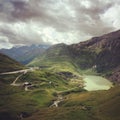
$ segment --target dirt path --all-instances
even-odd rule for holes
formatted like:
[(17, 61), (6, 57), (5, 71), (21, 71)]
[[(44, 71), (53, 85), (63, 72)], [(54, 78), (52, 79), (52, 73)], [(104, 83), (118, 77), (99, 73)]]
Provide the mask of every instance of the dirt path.
[(23, 75), (25, 74), (21, 74), (9, 85), (16, 86), (21, 86), (21, 84), (18, 84), (16, 83), (19, 78)]
[(64, 101), (63, 100), (63, 97), (60, 95), (58, 95), (57, 100), (54, 101), (52, 105), (50, 105), (50, 109), (52, 107), (58, 107), (60, 102)]
[(7, 75), (20, 73), (24, 73), (28, 71), (30, 71), (30, 69), (24, 69), (26, 70), (21, 70), (9, 72), (0, 73), (0, 75)]
[(32, 67), (27, 69), (14, 71), (8, 72), (0, 73), (0, 75), (7, 75), (20, 73), (24, 73), (24, 74), (28, 72), (31, 72), (38, 69), (38, 67)]

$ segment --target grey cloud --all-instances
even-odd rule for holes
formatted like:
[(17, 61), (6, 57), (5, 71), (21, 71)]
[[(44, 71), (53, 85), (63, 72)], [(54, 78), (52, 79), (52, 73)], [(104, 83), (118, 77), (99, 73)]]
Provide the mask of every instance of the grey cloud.
[[(21, 28), (19, 27), (25, 24), (20, 24), (18, 23), (19, 24), (15, 26), (14, 24), (4, 24), (4, 26), (0, 26), (0, 36), (5, 36), (8, 40), (9, 43), (17, 45), (15, 44), (23, 44), (28, 45), (33, 44), (50, 44), (49, 40), (47, 43), (45, 43), (41, 37), (42, 36), (38, 34), (34, 31), (32, 31), (32, 27), (28, 24), (27, 26), (26, 24), (24, 25), (26, 26)], [(0, 41), (1, 43), (1, 39)]]
[(86, 7), (81, 5), (80, 3), (81, 2), (76, 0), (76, 2), (74, 1), (71, 2), (72, 5), (71, 6), (74, 10), (76, 14), (77, 18), (76, 16), (77, 21), (76, 26), (78, 26), (77, 29), (81, 29), (82, 31), (91, 35), (94, 36), (103, 34), (105, 31), (105, 33), (110, 31), (114, 30), (114, 27), (112, 26), (108, 26), (108, 25), (104, 23), (105, 22), (101, 20), (100, 15), (105, 13), (108, 9), (115, 5), (116, 4), (111, 1), (110, 3), (105, 4), (103, 0), (102, 2), (99, 0), (93, 0), (91, 1), (89, 0), (90, 4), (91, 2), (91, 7), (87, 8)]
[[(37, 20), (43, 23), (43, 24), (50, 25), (54, 27), (59, 30), (67, 30), (77, 28), (75, 27), (79, 25), (80, 22), (83, 22), (84, 25), (84, 21), (88, 20), (85, 16), (87, 15), (92, 19), (98, 20), (99, 18), (99, 14), (103, 13), (104, 11), (110, 7), (114, 3), (104, 4), (104, 2), (100, 2), (99, 0), (94, 0), (90, 1), (92, 5), (92, 7), (88, 9), (83, 6), (79, 5), (81, 1), (77, 0), (55, 0), (57, 1), (49, 0), (32, 0), (28, 2), (25, 2), (25, 0), (19, 1), (21, 0), (10, 0), (9, 4), (11, 4), (11, 11), (9, 7), (9, 14), (7, 18), (5, 15), (5, 19), (6, 19), (12, 22), (16, 20), (17, 21), (29, 21), (30, 19), (35, 20)], [(78, 21), (74, 21), (74, 18), (67, 13), (70, 11), (65, 10), (65, 9), (68, 5), (72, 8), (70, 9), (76, 13), (75, 19)], [(58, 9), (54, 9), (54, 8), (59, 2), (63, 8)], [(8, 3), (4, 1), (3, 6)], [(75, 22), (79, 23), (75, 26), (74, 22)], [(12, 10), (12, 6), (13, 4), (13, 8)], [(67, 14), (64, 14), (65, 11), (66, 13)], [(63, 14), (61, 14), (62, 12), (63, 12)], [(9, 6), (10, 8), (10, 5)], [(2, 17), (4, 18), (3, 16)]]
[[(34, 28), (25, 28), (21, 34), (15, 31), (14, 28), (14, 24), (19, 23), (23, 23), (27, 25), (25, 26), (29, 26), (28, 22), (32, 21), (32, 23), (36, 25), (36, 23), (42, 28), (46, 27), (50, 27), (54, 28), (57, 32), (61, 34), (64, 33), (69, 33), (73, 31), (76, 32), (81, 35), (92, 36), (97, 36), (111, 31), (115, 29), (113, 25), (109, 25), (105, 23), (107, 22), (101, 19), (101, 15), (102, 15), (111, 8), (115, 6), (115, 4), (120, 4), (119, 0), (113, 1), (115, 0), (105, 0), (107, 1), (99, 0), (1, 0), (0, 3), (0, 22), (1, 20), (0, 31), (1, 35), (7, 37), (11, 43), (16, 44), (16, 43), (20, 44), (30, 44), (35, 42), (36, 44), (41, 43), (45, 43), (46, 41), (42, 39), (43, 34), (41, 33), (42, 34), (35, 33)], [(82, 2), (87, 2), (91, 4), (87, 7), (82, 4)], [(78, 36), (80, 37), (74, 42), (79, 42), (79, 40), (83, 38), (83, 37)], [(57, 42), (59, 38), (55, 38)], [(49, 37), (47, 42), (50, 42)], [(8, 25), (5, 25), (5, 21), (6, 23)], [(29, 31), (30, 35), (28, 33)]]

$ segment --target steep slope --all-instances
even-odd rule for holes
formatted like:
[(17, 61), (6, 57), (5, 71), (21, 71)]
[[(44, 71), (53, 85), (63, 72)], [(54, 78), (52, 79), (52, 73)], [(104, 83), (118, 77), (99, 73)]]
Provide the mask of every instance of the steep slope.
[(16, 70), (23, 69), (23, 65), (19, 63), (5, 55), (0, 53), (0, 72), (4, 72)]
[[(80, 52), (87, 49), (88, 51), (86, 52), (90, 51), (90, 53), (95, 54), (96, 57), (95, 62), (96, 66), (97, 64), (97, 71), (100, 72), (104, 72), (112, 69), (118, 67), (116, 66), (120, 65), (120, 37), (120, 31), (115, 31), (117, 32), (114, 32), (104, 35), (100, 37), (96, 37), (91, 39), (91, 40), (84, 42), (74, 45), (71, 46), (72, 50), (74, 50), (74, 54), (78, 54), (80, 57)], [(84, 54), (83, 52), (82, 54)]]
[[(80, 63), (80, 67), (86, 63), (87, 64), (87, 68), (94, 66), (95, 66), (97, 72), (100, 73), (104, 74), (110, 78), (111, 80), (115, 82), (115, 81), (119, 82), (120, 75), (119, 77), (120, 70), (119, 72), (120, 64), (120, 30), (115, 32), (114, 32), (98, 37), (93, 38), (87, 41), (79, 43), (80, 44), (75, 44), (70, 46), (70, 50), (73, 51), (74, 51), (72, 56), (76, 57), (77, 60), (80, 59), (79, 61)], [(89, 56), (88, 59), (86, 57), (86, 62), (82, 61), (83, 62), (80, 62), (81, 58), (82, 55), (86, 55), (84, 54), (89, 54), (86, 56)], [(85, 68), (84, 66), (83, 68)]]
[(48, 47), (49, 49), (49, 45), (32, 45), (30, 46), (24, 46), (18, 47), (14, 47), (10, 49), (1, 49), (0, 52), (1, 53), (5, 54), (14, 59), (24, 64), (26, 64), (36, 57), (41, 55)]

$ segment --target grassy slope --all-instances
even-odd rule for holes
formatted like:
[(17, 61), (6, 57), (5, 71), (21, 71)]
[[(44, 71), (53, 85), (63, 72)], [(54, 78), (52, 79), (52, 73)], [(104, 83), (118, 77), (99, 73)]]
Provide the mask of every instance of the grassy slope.
[[(73, 93), (66, 96), (64, 97), (66, 98), (64, 102), (59, 105), (62, 107), (56, 108), (45, 108), (41, 109), (37, 112), (35, 113), (30, 117), (24, 120), (42, 119), (40, 120), (74, 120), (81, 120), (79, 119), (86, 120), (119, 120), (120, 118), (119, 113), (120, 115), (120, 107), (119, 109), (120, 103), (119, 104), (120, 98), (120, 86), (118, 86), (113, 88), (108, 91), (104, 91), (88, 92), (84, 92), (80, 94), (81, 93)], [(82, 108), (84, 105), (85, 109)]]
[[(13, 76), (9, 75), (9, 76), (2, 76), (0, 79), (2, 87), (1, 85), (0, 90), (0, 119), (7, 120), (16, 120), (19, 115), (23, 112), (27, 113), (28, 115), (35, 111), (36, 110), (40, 107), (44, 106), (48, 106), (49, 102), (53, 99), (53, 95), (46, 89), (48, 88), (38, 86), (35, 90), (26, 92), (22, 86), (20, 87), (18, 87), (10, 86), (10, 84), (16, 77), (17, 76)], [(33, 77), (34, 77), (35, 82), (37, 82), (41, 80), (37, 78), (37, 75), (35, 78), (34, 76), (36, 75), (31, 75), (30, 77), (27, 77), (26, 82), (29, 79), (33, 79)], [(23, 82), (25, 78), (24, 79), (25, 75), (19, 82)], [(8, 118), (5, 117), (8, 116)]]
[(23, 68), (23, 66), (19, 63), (15, 61), (7, 56), (0, 53), (0, 72), (4, 72), (9, 71), (18, 70)]
[(119, 109), (120, 103), (119, 104), (120, 98), (120, 86), (116, 86), (116, 87), (109, 89), (111, 90), (105, 91), (101, 91), (89, 92), (81, 94), (77, 95), (79, 94), (72, 94), (68, 96), (68, 100), (66, 100), (65, 106), (70, 106), (76, 103), (77, 103), (76, 105), (82, 104), (86, 106), (90, 106), (92, 107), (91, 112), (94, 113), (96, 118), (102, 120), (119, 120), (120, 118), (119, 113), (120, 115), (120, 107)]
[[(52, 104), (52, 100), (55, 99), (56, 99), (56, 93), (59, 92), (64, 91), (64, 90), (68, 92), (70, 90), (74, 88), (78, 91), (76, 88), (76, 84), (72, 84), (69, 82), (70, 80), (63, 77), (50, 71), (46, 70), (36, 70), (38, 71), (31, 72), (24, 75), (16, 82), (20, 83), (24, 83), (26, 81), (31, 82), (31, 83), (36, 85), (37, 86), (30, 91), (24, 91), (24, 89), (21, 85), (21, 87), (10, 86), (10, 82), (11, 84), (13, 81), (19, 74), (12, 76), (14, 75), (10, 75), (6, 76), (7, 75), (0, 76), (0, 86), (1, 84), (0, 91), (0, 98), (1, 96), (0, 103), (0, 120), (3, 117), (4, 120), (13, 120), (17, 119), (17, 115), (18, 116), (23, 112), (27, 113), (28, 115), (43, 107), (47, 107)], [(4, 118), (7, 116), (8, 116), (8, 118)]]

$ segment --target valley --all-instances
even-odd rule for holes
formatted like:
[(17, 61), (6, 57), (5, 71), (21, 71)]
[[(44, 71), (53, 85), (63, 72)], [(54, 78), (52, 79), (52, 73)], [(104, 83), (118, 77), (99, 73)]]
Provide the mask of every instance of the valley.
[(0, 0), (0, 120), (120, 120), (120, 0)]
[(0, 55), (0, 98), (0, 120), (56, 120), (116, 120), (120, 119), (119, 113), (120, 115), (120, 94), (119, 71), (120, 61), (119, 50), (120, 46), (119, 37), (115, 37), (120, 33), (120, 31), (116, 31), (102, 36), (93, 38), (87, 41), (76, 44), (68, 45), (64, 44), (60, 44), (54, 45), (49, 48), (42, 54), (34, 57), (30, 62), (25, 65), (23, 65), (2, 53)]

